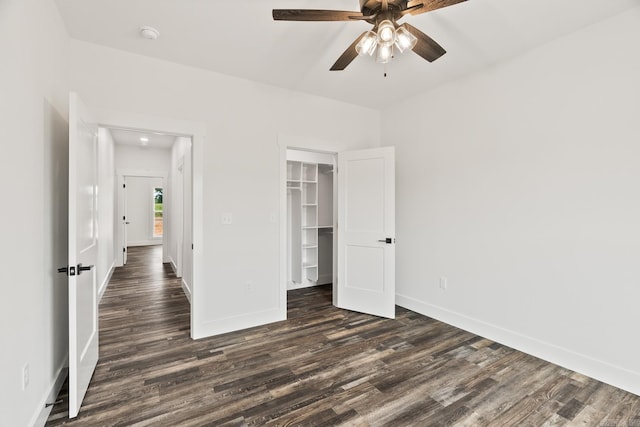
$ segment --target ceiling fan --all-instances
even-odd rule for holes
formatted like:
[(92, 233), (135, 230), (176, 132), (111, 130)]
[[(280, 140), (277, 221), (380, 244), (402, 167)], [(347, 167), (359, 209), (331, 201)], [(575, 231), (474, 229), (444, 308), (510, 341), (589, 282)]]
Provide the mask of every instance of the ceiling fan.
[(334, 71), (344, 70), (359, 54), (363, 56), (376, 54), (376, 62), (387, 63), (393, 56), (394, 47), (401, 52), (411, 50), (431, 63), (446, 53), (440, 45), (421, 31), (407, 23), (400, 24), (396, 22), (409, 14), (416, 15), (443, 8), (463, 2), (468, 0), (359, 0), (361, 12), (302, 9), (273, 9), (273, 19), (287, 21), (365, 21), (373, 25), (372, 29), (363, 33), (347, 48), (329, 70)]

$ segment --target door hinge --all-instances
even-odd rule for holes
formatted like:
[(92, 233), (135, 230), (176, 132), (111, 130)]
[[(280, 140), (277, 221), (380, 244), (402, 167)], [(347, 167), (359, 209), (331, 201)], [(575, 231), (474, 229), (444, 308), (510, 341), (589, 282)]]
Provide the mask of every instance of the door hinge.
[(194, 248), (194, 244), (192, 244), (191, 247), (192, 251)]
[(126, 248), (124, 246), (123, 248), (123, 252), (126, 252)]
[(123, 184), (123, 188), (126, 188), (126, 184)]

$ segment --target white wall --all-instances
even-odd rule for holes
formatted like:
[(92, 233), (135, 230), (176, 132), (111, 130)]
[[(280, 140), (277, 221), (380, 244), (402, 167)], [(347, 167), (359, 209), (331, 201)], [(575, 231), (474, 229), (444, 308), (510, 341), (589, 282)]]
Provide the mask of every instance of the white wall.
[[(194, 166), (198, 161), (204, 171), (195, 183), (204, 189), (204, 227), (201, 248), (196, 246), (195, 251), (202, 251), (204, 278), (200, 284), (194, 279), (194, 327), (193, 334), (199, 337), (282, 319), (287, 311), (279, 290), (279, 268), (280, 152), (277, 136), (282, 133), (329, 142), (315, 148), (335, 150), (379, 145), (378, 126), (361, 126), (360, 123), (379, 123), (380, 115), (377, 111), (171, 63), (76, 41), (72, 44), (72, 82), (87, 104), (98, 110), (115, 110), (204, 123), (206, 127), (206, 144), (194, 140), (194, 149), (200, 144), (202, 154), (194, 158)], [(219, 218), (223, 212), (233, 213), (233, 225), (222, 225)], [(252, 282), (251, 290), (245, 285)]]
[[(67, 250), (68, 92), (68, 39), (56, 7), (51, 0), (5, 0), (0, 3), (0, 109), (0, 139), (2, 146), (0, 161), (0, 182), (3, 187), (0, 214), (0, 335), (3, 344), (0, 353), (0, 424), (10, 426), (28, 426), (35, 422), (60, 371), (66, 365), (67, 345), (67, 292), (66, 277), (56, 272), (57, 268), (66, 264)], [(29, 386), (22, 391), (22, 367), (29, 364)]]
[(124, 145), (115, 143), (115, 168), (119, 171), (123, 170), (134, 171), (152, 171), (156, 172), (161, 171), (167, 173), (171, 164), (171, 153), (170, 149), (135, 146)]
[[(640, 320), (640, 274), (638, 259), (640, 252), (640, 119), (640, 48), (640, 7), (546, 45), (494, 68), (383, 110), (383, 144), (397, 146), (397, 291), (400, 304), (640, 394), (640, 342), (635, 338)], [(440, 276), (448, 278), (448, 290), (439, 289)], [(400, 127), (392, 124), (409, 122), (419, 124)]]
[(115, 245), (114, 228), (116, 219), (115, 210), (116, 195), (115, 197), (115, 187), (114, 142), (109, 130), (104, 128), (99, 128), (99, 150), (98, 155), (99, 159), (98, 182), (98, 202), (99, 206), (98, 215), (98, 255), (97, 276), (100, 296), (104, 293), (112, 272), (115, 266)]
[(162, 243), (162, 237), (153, 237), (154, 217), (154, 188), (163, 188), (163, 178), (139, 177), (126, 177), (126, 216), (129, 223), (127, 227), (127, 246), (135, 246), (154, 245)]

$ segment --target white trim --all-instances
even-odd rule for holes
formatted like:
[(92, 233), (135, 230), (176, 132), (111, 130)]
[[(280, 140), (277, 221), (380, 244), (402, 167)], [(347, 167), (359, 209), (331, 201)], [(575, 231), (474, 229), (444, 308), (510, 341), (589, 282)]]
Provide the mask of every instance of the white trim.
[(101, 300), (113, 274), (115, 270), (115, 265), (116, 261), (114, 260), (112, 263), (106, 276), (99, 288), (98, 293), (98, 302)]
[(187, 284), (184, 280), (181, 280), (181, 285), (184, 292), (190, 304), (191, 304), (192, 299), (191, 292)]
[(33, 427), (44, 427), (49, 416), (54, 406), (45, 407), (47, 403), (54, 403), (68, 375), (68, 356), (57, 371), (55, 380), (51, 384), (38, 405), (36, 411), (29, 422), (28, 426)]
[(172, 269), (172, 270), (176, 276), (177, 277), (182, 277), (177, 274), (177, 265), (173, 258), (170, 255), (169, 257), (169, 261), (168, 261)]
[(438, 320), (494, 341), (587, 376), (640, 396), (640, 373), (630, 371), (556, 345), (546, 342), (455, 312), (404, 295), (396, 294), (396, 304), (407, 309)]
[(283, 319), (287, 319), (287, 293), (288, 289), (287, 276), (287, 191), (286, 187), (287, 173), (287, 145), (278, 140), (279, 154), (279, 187), (278, 191), (279, 197), (279, 254), (279, 291), (278, 306), (279, 316)]

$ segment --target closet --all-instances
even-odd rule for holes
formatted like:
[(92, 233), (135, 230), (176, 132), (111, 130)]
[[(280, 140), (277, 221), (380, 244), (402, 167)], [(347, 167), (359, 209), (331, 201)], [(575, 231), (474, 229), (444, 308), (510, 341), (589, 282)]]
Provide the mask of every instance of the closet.
[(333, 279), (334, 223), (334, 178), (333, 174), (335, 160), (332, 154), (293, 150), (287, 150), (287, 257), (288, 261), (287, 276), (288, 289), (292, 289), (332, 283)]

